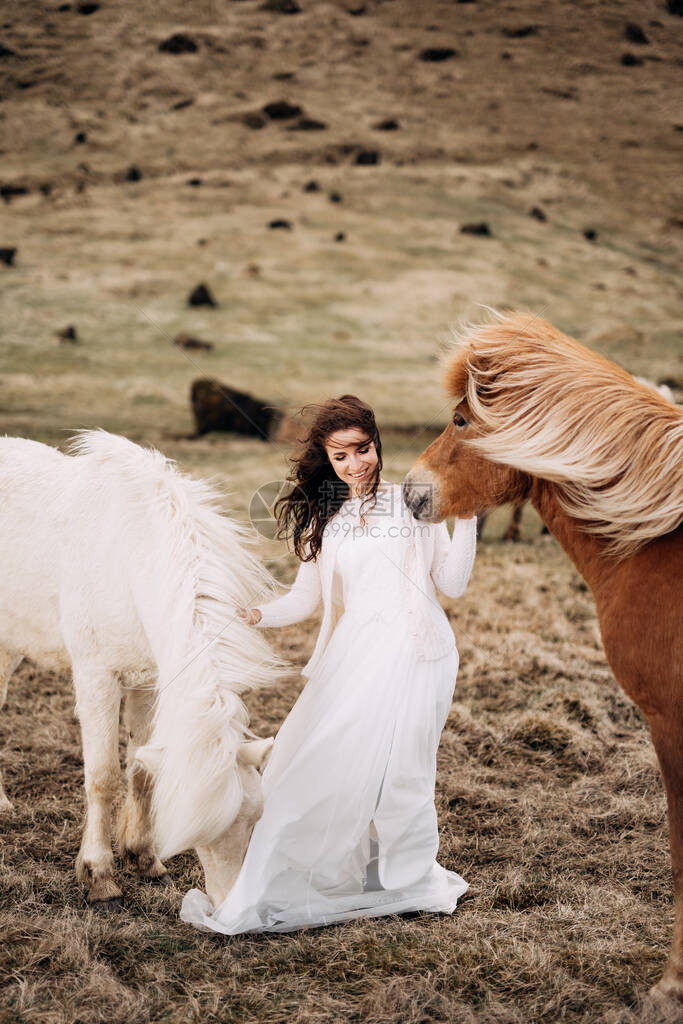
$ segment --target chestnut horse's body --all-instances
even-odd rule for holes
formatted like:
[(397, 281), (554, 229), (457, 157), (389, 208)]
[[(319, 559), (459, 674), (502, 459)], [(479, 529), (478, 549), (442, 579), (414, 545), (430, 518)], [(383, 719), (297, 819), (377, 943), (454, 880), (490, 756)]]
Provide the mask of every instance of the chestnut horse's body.
[(404, 482), (405, 499), (418, 519), (437, 521), (447, 516), (467, 517), (503, 503), (528, 499), (584, 577), (594, 596), (606, 656), (617, 680), (648, 718), (667, 793), (675, 898), (675, 936), (670, 961), (657, 990), (683, 998), (683, 546), (683, 412), (624, 371), (531, 315), (516, 314), (499, 318), (464, 337), (447, 365), (447, 385), (455, 404), (454, 420), (420, 457)]

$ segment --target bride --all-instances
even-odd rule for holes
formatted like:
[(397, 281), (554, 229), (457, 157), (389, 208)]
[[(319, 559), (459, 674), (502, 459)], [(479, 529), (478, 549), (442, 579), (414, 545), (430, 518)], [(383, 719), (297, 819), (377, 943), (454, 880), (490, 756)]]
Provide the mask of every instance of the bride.
[(459, 658), (452, 630), (436, 596), (435, 586), (451, 597), (461, 596), (470, 577), (476, 545), (476, 518), (456, 521), (451, 540), (446, 525), (418, 524), (404, 504), (400, 486), (383, 480), (380, 438), (372, 410), (355, 396), (345, 395), (321, 405), (290, 476), (295, 488), (275, 506), (281, 535), (291, 537), (301, 564), (291, 591), (269, 603), (240, 611), (243, 618), (260, 627), (286, 626), (306, 619), (323, 603), (322, 624), (313, 655), (301, 673), (309, 680), (279, 731), (263, 776), (264, 806), (235, 885), (223, 903), (215, 908), (204, 894), (194, 889), (185, 896), (180, 917), (196, 926), (224, 933), (281, 932), (357, 918), (420, 910), (451, 913), (468, 883), (436, 862), (438, 830), (434, 799), (437, 746), (452, 700)]

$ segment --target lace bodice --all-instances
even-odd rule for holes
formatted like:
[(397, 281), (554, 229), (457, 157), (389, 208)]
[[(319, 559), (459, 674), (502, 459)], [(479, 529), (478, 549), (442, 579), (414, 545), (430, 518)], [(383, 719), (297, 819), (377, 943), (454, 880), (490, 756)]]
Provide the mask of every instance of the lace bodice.
[(378, 503), (364, 514), (362, 522), (360, 514), (361, 502), (359, 498), (348, 499), (336, 519), (344, 537), (337, 546), (333, 595), (341, 599), (347, 615), (360, 621), (379, 621), (390, 624), (409, 613), (402, 595), (408, 549), (412, 528), (401, 513), (400, 503), (378, 493)]

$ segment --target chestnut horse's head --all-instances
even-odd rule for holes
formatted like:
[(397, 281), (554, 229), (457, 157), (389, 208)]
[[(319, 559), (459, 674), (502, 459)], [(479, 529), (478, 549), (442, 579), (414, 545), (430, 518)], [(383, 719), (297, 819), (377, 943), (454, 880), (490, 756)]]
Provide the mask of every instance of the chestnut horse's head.
[(491, 323), (473, 329), (457, 345), (446, 366), (446, 384), (454, 404), (453, 421), (422, 455), (404, 481), (404, 498), (416, 518), (435, 522), (448, 516), (467, 517), (505, 502), (524, 500), (540, 480), (564, 515), (608, 543), (610, 554), (620, 557), (632, 554), (655, 538), (677, 529), (683, 520), (683, 411), (619, 366), (596, 354), (535, 315), (518, 313), (494, 317)]
[(408, 474), (403, 485), (405, 500), (416, 519), (435, 522), (450, 516), (465, 518), (482, 514), (491, 508), (507, 502), (522, 500), (527, 496), (531, 477), (512, 466), (491, 461), (477, 450), (476, 441), (486, 436), (485, 426), (477, 412), (479, 401), (476, 391), (478, 384), (474, 374), (475, 367), (483, 369), (483, 360), (477, 360), (473, 346), (463, 345), (447, 362), (446, 378), (447, 390), (454, 402), (451, 421), (439, 437), (424, 451)]

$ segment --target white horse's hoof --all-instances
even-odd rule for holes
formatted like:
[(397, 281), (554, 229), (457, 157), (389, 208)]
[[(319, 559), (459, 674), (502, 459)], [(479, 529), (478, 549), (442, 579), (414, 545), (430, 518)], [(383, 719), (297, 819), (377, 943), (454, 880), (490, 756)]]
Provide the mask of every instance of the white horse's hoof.
[(683, 981), (665, 975), (657, 984), (650, 989), (650, 994), (651, 998), (659, 1002), (666, 1001), (683, 1001)]
[(0, 798), (0, 815), (11, 814), (14, 810), (14, 806), (10, 800), (3, 794)]

